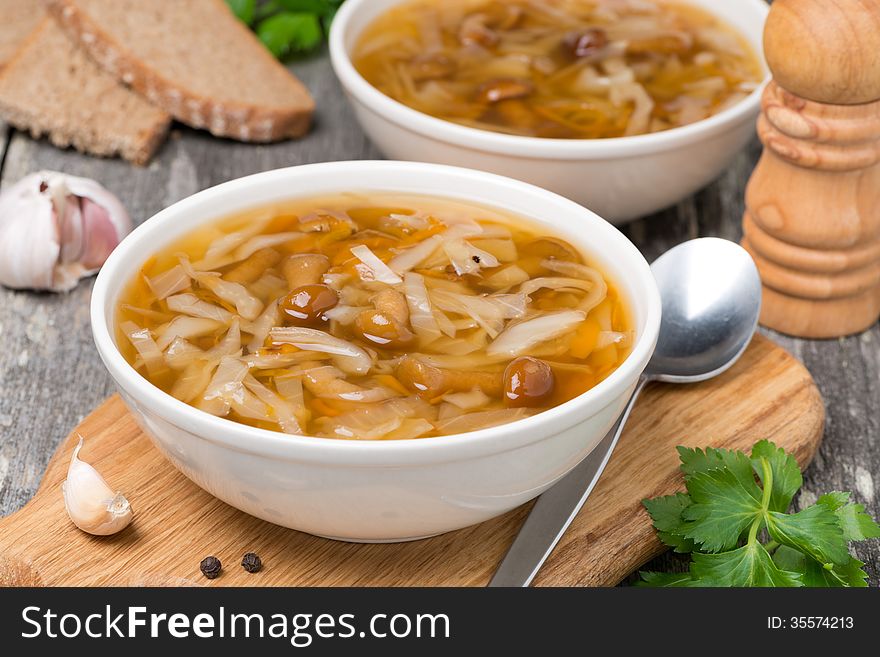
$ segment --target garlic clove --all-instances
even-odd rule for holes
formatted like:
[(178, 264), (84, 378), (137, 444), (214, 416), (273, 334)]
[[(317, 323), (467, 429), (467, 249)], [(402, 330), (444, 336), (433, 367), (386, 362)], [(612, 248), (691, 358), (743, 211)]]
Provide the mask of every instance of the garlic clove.
[(78, 528), (90, 534), (104, 536), (117, 533), (129, 525), (133, 517), (133, 512), (128, 501), (120, 492), (114, 492), (93, 466), (79, 459), (78, 455), (83, 445), (83, 439), (81, 435), (79, 442), (73, 453), (69, 467), (67, 478), (61, 485), (66, 509), (71, 519)]
[(131, 229), (130, 217), (118, 199), (95, 181), (51, 171), (43, 171), (26, 177), (0, 193), (0, 283), (8, 287), (65, 291), (73, 288), (80, 278), (94, 274), (121, 240)]
[(44, 196), (33, 197), (15, 193), (19, 183), (0, 194), (0, 283), (11, 288), (49, 289), (53, 284), (52, 273), (60, 252), (60, 247), (52, 218), (53, 206), (51, 198)]

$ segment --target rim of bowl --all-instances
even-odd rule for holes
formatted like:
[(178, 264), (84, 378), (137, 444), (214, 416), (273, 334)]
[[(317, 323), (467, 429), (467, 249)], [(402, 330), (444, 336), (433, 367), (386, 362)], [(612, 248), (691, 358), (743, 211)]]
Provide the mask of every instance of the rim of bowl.
[[(601, 410), (637, 380), (653, 353), (659, 332), (661, 309), (660, 295), (649, 266), (642, 254), (618, 229), (588, 209), (543, 188), (495, 174), (459, 167), (415, 162), (366, 160), (333, 162), (295, 166), (258, 173), (219, 184), (174, 203), (140, 224), (114, 249), (97, 276), (91, 297), (90, 316), (94, 340), (101, 358), (118, 388), (161, 418), (206, 440), (238, 451), (302, 461), (357, 465), (437, 464), (507, 451), (548, 438), (539, 427), (559, 423), (549, 434), (556, 434), (592, 416), (583, 409)], [(145, 260), (175, 238), (147, 251), (141, 248), (141, 242), (162, 233), (163, 228), (210, 198), (231, 193), (244, 194), (255, 183), (278, 181), (293, 182), (295, 178), (323, 174), (345, 180), (359, 169), (381, 170), (390, 179), (401, 170), (415, 171), (429, 178), (434, 175), (467, 177), (500, 190), (511, 187), (567, 207), (589, 225), (599, 252), (604, 244), (614, 243), (627, 256), (627, 277), (632, 277), (634, 293), (644, 297), (644, 325), (630, 354), (612, 374), (591, 389), (569, 401), (522, 420), (475, 431), (435, 437), (389, 441), (347, 440), (287, 434), (249, 426), (209, 414), (172, 397), (142, 376), (125, 360), (114, 341), (115, 309), (121, 291)], [(457, 197), (454, 193), (396, 190), (391, 183), (387, 189), (365, 189), (378, 193), (423, 194), (467, 202), (467, 195)], [(499, 208), (499, 202), (470, 199), (472, 203)], [(191, 230), (212, 220), (194, 222)], [(309, 196), (292, 192), (290, 199)], [(113, 298), (109, 298), (111, 285), (116, 287)], [(266, 201), (254, 200), (254, 208)]]
[[(758, 56), (766, 77), (747, 98), (720, 112), (700, 121), (660, 132), (626, 137), (599, 139), (557, 139), (512, 135), (469, 127), (432, 116), (414, 109), (384, 94), (366, 80), (355, 68), (345, 44), (353, 17), (367, 5), (369, 0), (348, 0), (342, 6), (333, 21), (329, 38), (329, 48), (332, 66), (344, 87), (355, 97), (387, 120), (397, 123), (400, 127), (466, 148), (528, 158), (585, 159), (615, 159), (661, 151), (719, 133), (742, 121), (750, 119), (759, 109), (764, 88), (771, 78), (760, 51)], [(769, 7), (764, 0), (739, 0), (766, 19)], [(704, 10), (713, 13), (709, 7)]]

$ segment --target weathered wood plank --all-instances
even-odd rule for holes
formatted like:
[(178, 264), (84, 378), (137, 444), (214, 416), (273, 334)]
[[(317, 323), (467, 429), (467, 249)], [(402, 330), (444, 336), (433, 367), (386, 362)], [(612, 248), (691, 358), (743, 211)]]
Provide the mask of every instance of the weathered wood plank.
[[(18, 509), (34, 493), (53, 449), (74, 425), (113, 390), (92, 346), (87, 309), (90, 287), (87, 282), (68, 295), (56, 296), (0, 290), (0, 456), (0, 515)], [(0, 152), (7, 151), (0, 186), (45, 167), (96, 178), (121, 197), (138, 223), (163, 207), (198, 190), (229, 179), (267, 169), (311, 162), (379, 157), (357, 125), (324, 55), (296, 63), (293, 68), (314, 93), (319, 107), (316, 129), (301, 141), (262, 146), (243, 145), (179, 127), (151, 166), (139, 169), (118, 161), (99, 160), (60, 150), (17, 133), (7, 146), (4, 129), (0, 128)], [(774, 336), (809, 367), (826, 401), (828, 414), (825, 442), (808, 472), (800, 503), (808, 503), (821, 493), (836, 489), (853, 490), (857, 501), (865, 503), (874, 516), (880, 516), (878, 492), (880, 472), (880, 330), (877, 326), (860, 337), (818, 343)], [(755, 141), (714, 184), (676, 207), (628, 226), (625, 232), (651, 260), (677, 243), (694, 237), (711, 235), (739, 239), (744, 186), (761, 150)], [(867, 565), (873, 585), (880, 583), (880, 548), (876, 541), (857, 548), (857, 554)], [(648, 567), (661, 568), (675, 559), (666, 557)]]

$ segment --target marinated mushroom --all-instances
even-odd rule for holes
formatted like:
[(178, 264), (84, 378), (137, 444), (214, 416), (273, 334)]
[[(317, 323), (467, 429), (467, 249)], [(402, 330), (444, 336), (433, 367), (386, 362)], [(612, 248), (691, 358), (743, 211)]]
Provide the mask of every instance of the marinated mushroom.
[(569, 57), (574, 59), (592, 56), (607, 46), (609, 42), (606, 32), (602, 29), (594, 28), (581, 31), (572, 32), (565, 36), (562, 42), (562, 48), (564, 53)]
[(342, 233), (353, 234), (357, 228), (355, 223), (348, 218), (329, 214), (315, 214), (303, 218), (299, 223), (298, 229), (304, 232), (308, 232), (329, 233), (337, 231)]
[(366, 310), (359, 314), (355, 320), (356, 326), (365, 339), (377, 344), (392, 347), (401, 347), (411, 343), (415, 336), (409, 328), (409, 310), (406, 299), (403, 294), (392, 289), (388, 288), (375, 295), (372, 300), (375, 310)]
[(539, 407), (546, 404), (553, 393), (555, 386), (555, 378), (551, 367), (545, 362), (539, 359), (531, 357), (520, 357), (510, 362), (503, 375), (504, 388), (503, 399), (506, 406), (511, 407)]
[(486, 13), (475, 13), (465, 18), (462, 23), (459, 32), (459, 39), (462, 45), (469, 46), (476, 45), (489, 48), (497, 44), (499, 39), (497, 33), (488, 25), (489, 17)]
[(282, 272), (288, 284), (288, 288), (293, 291), (297, 288), (307, 285), (312, 285), (320, 283), (324, 274), (329, 270), (331, 263), (327, 256), (320, 254), (299, 254), (290, 256), (282, 263)]
[(250, 284), (256, 281), (266, 270), (279, 262), (281, 258), (281, 254), (270, 248), (265, 248), (257, 251), (226, 273), (223, 278), (228, 281), (243, 284)]
[(339, 399), (346, 401), (371, 403), (383, 401), (395, 395), (388, 390), (380, 387), (368, 388), (347, 381), (343, 372), (335, 367), (313, 363), (302, 365), (306, 370), (303, 376), (303, 385), (310, 393), (322, 398)]
[(280, 302), (279, 306), (282, 312), (286, 324), (298, 326), (313, 326), (327, 321), (323, 314), (338, 304), (339, 298), (336, 292), (326, 285), (320, 284), (308, 284), (296, 288)]
[(497, 397), (502, 394), (503, 387), (502, 372), (470, 371), (461, 371), (442, 368), (431, 365), (416, 357), (406, 356), (400, 362), (396, 371), (398, 380), (406, 386), (421, 395), (429, 397), (436, 397), (448, 392), (467, 392), (478, 388), (488, 395)]
[(480, 102), (489, 103), (496, 103), (502, 101), (526, 97), (533, 92), (533, 86), (529, 81), (513, 78), (497, 78), (484, 83), (478, 88), (477, 97)]

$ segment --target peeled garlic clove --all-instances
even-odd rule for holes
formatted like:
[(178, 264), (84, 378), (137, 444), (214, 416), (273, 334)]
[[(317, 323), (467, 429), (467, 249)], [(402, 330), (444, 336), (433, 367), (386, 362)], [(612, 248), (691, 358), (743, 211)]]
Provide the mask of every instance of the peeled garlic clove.
[(75, 449), (69, 466), (67, 478), (62, 485), (62, 490), (66, 509), (71, 519), (78, 528), (90, 534), (105, 536), (119, 532), (131, 523), (133, 514), (130, 504), (120, 492), (114, 492), (94, 467), (78, 458), (79, 452), (83, 445), (83, 439), (80, 435), (79, 443)]
[(43, 171), (25, 177), (0, 193), (0, 283), (8, 287), (61, 291), (72, 289), (80, 278), (94, 274), (101, 266), (114, 248), (131, 229), (130, 217), (118, 199), (95, 181), (51, 171)]

